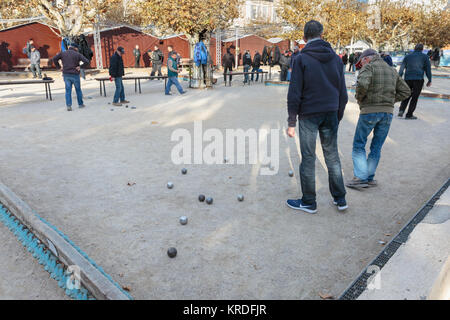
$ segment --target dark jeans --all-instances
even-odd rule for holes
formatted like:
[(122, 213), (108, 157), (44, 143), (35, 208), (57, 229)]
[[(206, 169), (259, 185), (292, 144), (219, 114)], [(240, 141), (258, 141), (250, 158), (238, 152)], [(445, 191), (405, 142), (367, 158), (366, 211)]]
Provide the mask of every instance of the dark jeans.
[(74, 86), (76, 92), (78, 105), (80, 106), (84, 104), (83, 101), (83, 96), (81, 88), (80, 76), (76, 74), (63, 74), (63, 76), (65, 84), (65, 90), (66, 106), (71, 107), (72, 105), (72, 86)]
[(231, 84), (232, 78), (232, 74), (231, 76), (232, 71), (232, 67), (230, 66), (225, 66), (224, 71), (224, 82), (226, 82), (226, 74), (229, 73), (229, 81)]
[[(390, 126), (392, 121), (393, 115), (389, 113), (372, 113), (368, 114), (361, 114), (358, 121), (354, 138), (352, 156), (354, 168), (354, 176), (363, 181), (373, 181), (377, 167), (380, 159), (382, 147), (390, 130)], [(370, 148), (370, 153), (368, 157), (366, 157), (366, 145), (368, 137), (373, 130), (373, 136)]]
[[(253, 67), (251, 71), (252, 72), (258, 72), (259, 68), (257, 68)], [(259, 73), (256, 73), (256, 82), (258, 82), (259, 78)], [(254, 81), (254, 74), (252, 73), (251, 77), (251, 81)]]
[(115, 80), (115, 84), (116, 88), (113, 100), (114, 103), (118, 103), (120, 98), (120, 102), (121, 102), (125, 100), (125, 96), (123, 82), (122, 77), (116, 77)]
[(287, 79), (288, 72), (289, 68), (288, 66), (282, 66), (281, 68), (280, 77), (280, 81), (286, 81)]
[(408, 111), (406, 115), (406, 117), (410, 117), (414, 115), (413, 114), (416, 108), (418, 100), (422, 90), (424, 84), (424, 80), (406, 80), (406, 82), (410, 88), (412, 92), (411, 96), (403, 101), (402, 102), (400, 106), (400, 111), (404, 112), (408, 106), (408, 102), (409, 102), (409, 106)]
[[(244, 83), (248, 83), (249, 81), (249, 74), (245, 74), (244, 77)], [(248, 65), (244, 65), (243, 72), (246, 73), (244, 72), (249, 72), (250, 66)]]
[(344, 199), (346, 194), (342, 173), (337, 144), (338, 126), (339, 124), (337, 111), (324, 113), (311, 117), (299, 120), (299, 132), (302, 161), (300, 167), (300, 174), (301, 186), (303, 195), (302, 200), (305, 204), (313, 204), (316, 202), (315, 181), (316, 142), (318, 132), (319, 134), (326, 165), (328, 170), (329, 184), (329, 189), (334, 199), (339, 200)]
[(162, 74), (161, 70), (162, 64), (157, 63), (153, 63), (152, 66), (151, 76), (155, 76), (157, 70), (158, 73), (158, 76), (162, 76)]
[(140, 66), (140, 56), (135, 56), (135, 68), (139, 68)]

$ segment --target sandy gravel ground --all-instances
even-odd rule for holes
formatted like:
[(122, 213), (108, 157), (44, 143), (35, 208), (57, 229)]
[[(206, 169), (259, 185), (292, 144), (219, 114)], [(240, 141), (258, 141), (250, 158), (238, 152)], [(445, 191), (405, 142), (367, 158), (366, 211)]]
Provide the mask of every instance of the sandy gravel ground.
[[(377, 177), (380, 187), (360, 192), (348, 190), (349, 211), (340, 215), (330, 202), (325, 164), (318, 144), (316, 165), (318, 205), (318, 215), (296, 214), (284, 205), (285, 199), (299, 196), (298, 166), (300, 162), (298, 140), (288, 139), (283, 133), (286, 126), (286, 87), (268, 87), (258, 84), (247, 88), (236, 82), (232, 88), (217, 86), (215, 90), (201, 91), (189, 90), (187, 95), (164, 96), (162, 82), (144, 82), (142, 95), (135, 94), (133, 82), (126, 83), (127, 98), (131, 101), (130, 108), (111, 108), (112, 84), (108, 84), (108, 98), (99, 97), (97, 82), (84, 81), (87, 109), (70, 112), (65, 111), (62, 81), (58, 80), (53, 91), (56, 101), (46, 102), (41, 88), (22, 87), (0, 90), (0, 179), (46, 219), (66, 234), (120, 284), (131, 288), (131, 294), (139, 299), (318, 299), (320, 292), (338, 296), (381, 249), (380, 240), (387, 240), (399, 230), (450, 175), (450, 103), (438, 100), (421, 99), (417, 110), (418, 122), (394, 119), (390, 135), (384, 147)], [(175, 143), (169, 140), (174, 129), (185, 128), (192, 132), (194, 120), (203, 120), (203, 129), (270, 128), (280, 129), (280, 169), (276, 176), (259, 176), (260, 165), (186, 165), (188, 175), (180, 175), (181, 165), (174, 165), (169, 158)], [(345, 178), (352, 178), (351, 146), (359, 109), (352, 97), (340, 129), (339, 144)], [(12, 245), (0, 254), (26, 261)], [(209, 206), (196, 200), (200, 192), (213, 197), (214, 204)], [(176, 259), (167, 258), (166, 249), (172, 246), (179, 250)], [(189, 216), (189, 225), (181, 226), (177, 221), (180, 215)], [(237, 202), (236, 195), (245, 194), (245, 202)], [(172, 191), (166, 188), (168, 180), (176, 185)], [(449, 88), (450, 80), (442, 79), (443, 86)], [(287, 172), (295, 170), (295, 178), (289, 178)], [(21, 283), (18, 279), (9, 285), (19, 287)], [(1, 271), (2, 284), (8, 275)], [(130, 187), (127, 182), (137, 183)]]

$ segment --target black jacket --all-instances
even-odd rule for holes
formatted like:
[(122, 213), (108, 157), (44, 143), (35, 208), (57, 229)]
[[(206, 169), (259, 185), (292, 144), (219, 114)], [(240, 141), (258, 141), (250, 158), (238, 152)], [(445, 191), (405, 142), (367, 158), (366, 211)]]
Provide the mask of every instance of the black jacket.
[(139, 56), (140, 58), (141, 54), (140, 49), (138, 49), (134, 48), (133, 50), (133, 54), (136, 58), (137, 57)]
[(159, 49), (155, 51), (154, 50), (151, 56), (152, 63), (155, 64), (163, 64), (164, 55), (160, 49)]
[(89, 60), (92, 60), (93, 56), (93, 52), (90, 48), (90, 47), (84, 35), (83, 34), (78, 38), (79, 52)]
[(281, 52), (278, 46), (275, 46), (275, 48), (273, 52), (273, 57), (272, 64), (276, 64), (279, 63), (281, 56)]
[(291, 57), (283, 55), (281, 55), (279, 61), (280, 66), (283, 68), (290, 68), (291, 62)]
[(254, 67), (252, 68), (259, 69), (261, 65), (261, 55), (258, 53), (257, 52), (254, 56), (253, 62), (252, 66)]
[(243, 63), (244, 67), (246, 65), (250, 66), (252, 65), (252, 61), (251, 56), (249, 53), (247, 54), (248, 53), (244, 54), (243, 59)]
[(112, 57), (111, 56), (110, 63), (109, 72), (110, 76), (115, 78), (122, 77), (124, 74), (124, 65), (122, 57), (116, 52)]
[(262, 60), (263, 62), (267, 62), (269, 55), (267, 46), (264, 46), (262, 54)]
[(230, 53), (226, 53), (223, 58), (222, 61), (222, 66), (225, 67), (235, 67), (235, 59), (234, 55)]
[(288, 94), (288, 111), (289, 115), (288, 122), (289, 127), (296, 126), (297, 116), (304, 117), (327, 112), (338, 111), (338, 119), (341, 120), (343, 116), (345, 107), (348, 101), (347, 91), (345, 81), (343, 64), (340, 58), (334, 51), (329, 43), (323, 40), (317, 40), (307, 44), (298, 56), (294, 60)]
[(63, 64), (63, 74), (73, 74), (78, 75), (81, 73), (76, 69), (80, 66), (80, 62), (83, 62), (85, 64), (89, 64), (90, 62), (87, 58), (72, 48), (69, 48), (67, 51), (61, 52), (54, 57), (53, 56), (52, 60), (58, 70), (60, 67), (59, 60), (61, 60)]

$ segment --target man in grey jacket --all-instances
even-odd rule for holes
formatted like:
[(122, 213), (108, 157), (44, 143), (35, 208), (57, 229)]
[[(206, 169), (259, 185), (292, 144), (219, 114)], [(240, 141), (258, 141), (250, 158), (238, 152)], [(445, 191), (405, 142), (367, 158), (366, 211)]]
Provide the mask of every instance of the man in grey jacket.
[(40, 52), (33, 46), (31, 46), (30, 49), (31, 50), (30, 55), (30, 69), (33, 74), (33, 79), (37, 78), (38, 75), (39, 79), (42, 79), (41, 71), (40, 66), (40, 57), (41, 59)]

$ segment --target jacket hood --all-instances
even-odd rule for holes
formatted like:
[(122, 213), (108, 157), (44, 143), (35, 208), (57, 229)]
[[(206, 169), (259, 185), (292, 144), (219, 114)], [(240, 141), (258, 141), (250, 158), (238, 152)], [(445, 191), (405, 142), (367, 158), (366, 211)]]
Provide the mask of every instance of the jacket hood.
[(322, 63), (324, 63), (328, 62), (336, 57), (336, 55), (331, 46), (329, 43), (323, 40), (318, 40), (311, 42), (306, 45), (301, 52), (310, 56), (314, 58)]

